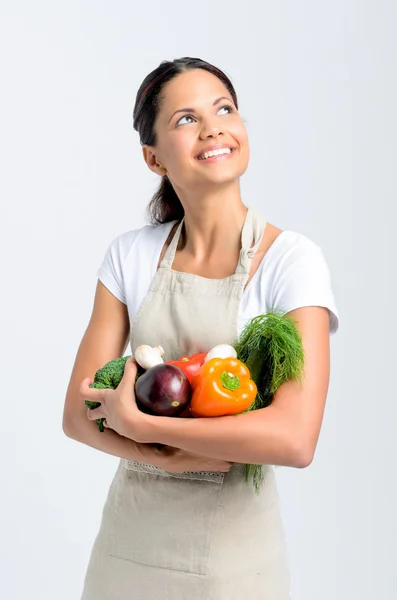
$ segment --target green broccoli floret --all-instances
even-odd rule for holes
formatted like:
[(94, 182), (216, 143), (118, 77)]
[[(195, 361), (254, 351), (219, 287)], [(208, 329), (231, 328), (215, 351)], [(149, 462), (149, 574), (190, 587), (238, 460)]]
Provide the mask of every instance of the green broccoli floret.
[[(123, 376), (126, 362), (130, 356), (125, 356), (123, 357), (114, 359), (103, 366), (95, 373), (94, 380), (89, 386), (90, 388), (103, 389), (116, 389), (118, 386)], [(86, 400), (85, 403), (88, 408), (93, 409), (98, 408), (102, 403)], [(96, 420), (100, 432), (104, 432), (103, 417)], [(139, 365), (136, 379), (145, 371)]]
[[(94, 380), (89, 386), (90, 388), (103, 389), (109, 388), (112, 389), (116, 389), (122, 379), (124, 372), (125, 364), (129, 357), (130, 356), (124, 356), (126, 357), (117, 358), (107, 363), (95, 373)], [(96, 402), (85, 400), (85, 403), (88, 408), (93, 409), (98, 408), (101, 404), (100, 402)], [(99, 419), (95, 419), (98, 425), (99, 431), (104, 432), (103, 418)]]

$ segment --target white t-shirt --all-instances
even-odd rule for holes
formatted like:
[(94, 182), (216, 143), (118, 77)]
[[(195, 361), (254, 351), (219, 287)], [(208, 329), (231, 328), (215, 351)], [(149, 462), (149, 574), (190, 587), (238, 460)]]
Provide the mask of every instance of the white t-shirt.
[[(304, 306), (319, 306), (328, 308), (330, 316), (330, 335), (335, 334), (339, 325), (339, 317), (333, 294), (329, 269), (321, 248), (304, 235), (290, 230), (283, 230), (266, 253), (254, 275), (243, 292), (238, 319), (238, 335), (248, 320), (258, 315), (277, 309), (287, 312)], [(129, 317), (131, 324), (148, 290), (156, 272), (161, 251), (168, 236), (176, 221), (157, 226), (147, 225), (139, 229), (127, 231), (114, 238), (109, 245), (97, 274), (100, 280), (114, 296), (127, 305)]]

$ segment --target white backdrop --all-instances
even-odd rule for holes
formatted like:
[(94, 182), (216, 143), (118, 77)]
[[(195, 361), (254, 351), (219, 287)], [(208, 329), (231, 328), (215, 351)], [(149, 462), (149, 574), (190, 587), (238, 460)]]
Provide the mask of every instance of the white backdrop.
[(178, 1), (144, 3), (71, 0), (64, 2), (1, 1), (0, 53), (1, 223), (2, 416), (0, 422), (2, 471), (0, 568), (4, 599), (78, 600), (89, 555), (117, 459), (65, 438), (61, 426), (63, 403), (75, 355), (92, 310), (97, 271), (109, 242), (118, 234), (144, 225), (144, 210), (159, 181), (144, 165), (137, 135), (132, 126), (133, 102), (141, 80), (163, 60), (196, 55), (226, 70), (235, 85), (251, 140), (251, 163), (242, 183), (244, 203), (259, 207), (270, 223), (306, 234), (323, 248), (330, 267), (341, 320), (340, 332), (332, 339), (332, 375), (324, 423), (314, 462), (307, 470), (278, 469), (278, 480), (291, 563), (294, 600), (391, 600), (396, 597), (396, 519), (397, 493), (394, 481), (396, 454), (395, 316), (396, 296), (395, 240), (396, 158), (396, 6), (393, 0), (273, 1), (187, 3)]

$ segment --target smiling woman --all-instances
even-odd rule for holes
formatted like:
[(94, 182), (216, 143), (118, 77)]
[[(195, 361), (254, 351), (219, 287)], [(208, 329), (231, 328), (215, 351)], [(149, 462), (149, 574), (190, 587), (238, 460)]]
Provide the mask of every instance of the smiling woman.
[[(164, 63), (144, 80), (138, 92), (134, 113), (134, 126), (140, 135), (144, 158), (150, 169), (162, 177), (161, 185), (149, 208), (153, 223), (161, 223), (180, 218), (184, 215), (184, 200), (190, 197), (190, 204), (195, 203), (195, 198), (202, 198), (211, 183), (225, 186), (223, 192), (225, 196), (232, 190), (239, 194), (238, 178), (247, 170), (249, 158), (249, 148), (247, 132), (242, 118), (238, 111), (237, 95), (229, 78), (221, 71), (207, 62), (194, 58), (186, 58)], [(221, 149), (222, 153), (214, 156), (210, 154)], [(215, 167), (222, 160), (222, 169)], [(212, 165), (216, 168), (205, 168)]]
[[(188, 600), (242, 600), (289, 600), (290, 578), (273, 464), (302, 468), (312, 461), (320, 431), (329, 381), (329, 335), (338, 329), (338, 318), (327, 264), (320, 248), (303, 234), (279, 229), (241, 199), (240, 179), (248, 167), (249, 140), (232, 83), (221, 70), (195, 57), (162, 62), (143, 82), (137, 94), (133, 125), (139, 133), (144, 160), (149, 168), (163, 179), (149, 205), (150, 225), (122, 233), (111, 242), (98, 273), (99, 280), (92, 317), (76, 359), (65, 404), (64, 430), (70, 437), (121, 458), (105, 504), (100, 527), (87, 569), (82, 600)], [(293, 315), (302, 336), (305, 358), (303, 384), (288, 381), (278, 389), (269, 407), (236, 416), (178, 418), (143, 415), (137, 407), (132, 382), (136, 374), (129, 363), (119, 387), (108, 394), (81, 384), (81, 380), (104, 363), (120, 355), (129, 337), (132, 354), (140, 345), (162, 346), (167, 361), (208, 351), (218, 344), (234, 344), (246, 321), (274, 309)], [(264, 465), (264, 483), (259, 495), (243, 479), (245, 463)], [(101, 394), (102, 406), (83, 416), (84, 395), (94, 401)], [(108, 427), (100, 434), (94, 425), (97, 416), (107, 419)]]

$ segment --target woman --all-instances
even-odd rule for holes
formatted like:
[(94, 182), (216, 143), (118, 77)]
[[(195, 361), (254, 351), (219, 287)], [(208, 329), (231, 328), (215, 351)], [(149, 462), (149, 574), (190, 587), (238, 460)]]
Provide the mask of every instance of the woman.
[[(311, 464), (319, 435), (328, 388), (330, 363), (329, 337), (339, 326), (327, 265), (320, 248), (304, 235), (279, 229), (242, 201), (239, 180), (248, 167), (249, 149), (246, 129), (239, 113), (236, 93), (226, 74), (200, 59), (185, 58), (163, 63), (146, 78), (138, 91), (134, 113), (134, 127), (139, 133), (146, 165), (163, 180), (149, 207), (154, 225), (124, 232), (112, 241), (99, 271), (93, 313), (79, 349), (66, 396), (63, 425), (66, 435), (121, 459), (109, 492), (87, 571), (82, 600), (242, 600), (283, 600), (290, 597), (289, 570), (273, 465), (303, 468)], [(285, 383), (277, 392), (270, 407), (232, 417), (186, 419), (150, 416), (137, 409), (133, 390), (137, 364), (129, 358), (118, 390), (100, 390), (88, 388), (95, 371), (109, 361), (124, 354), (129, 341), (133, 353), (139, 344), (163, 345), (167, 360), (209, 349), (219, 343), (234, 343), (246, 320), (272, 309), (283, 309), (295, 319), (303, 340), (305, 355), (305, 377), (301, 386), (294, 382)], [(243, 479), (243, 464), (265, 464), (265, 480), (259, 496)], [(99, 409), (87, 411), (83, 399), (102, 402)], [(96, 418), (106, 418), (106, 432), (97, 431)]]

